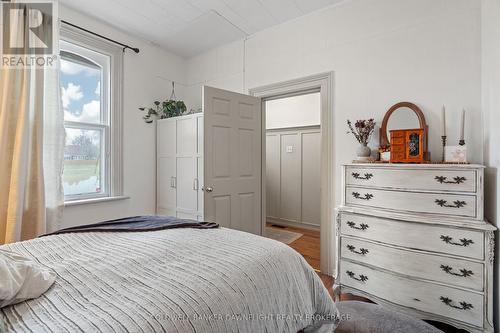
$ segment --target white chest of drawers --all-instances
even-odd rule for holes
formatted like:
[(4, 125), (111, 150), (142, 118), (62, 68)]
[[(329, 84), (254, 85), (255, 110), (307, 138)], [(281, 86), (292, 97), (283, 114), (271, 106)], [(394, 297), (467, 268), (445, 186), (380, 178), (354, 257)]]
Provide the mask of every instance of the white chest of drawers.
[(493, 286), (494, 232), (496, 228), (484, 220), (483, 179), (484, 168), (479, 165), (452, 165), (430, 164), (423, 165), (393, 164), (351, 164), (343, 166), (343, 192), (342, 205), (338, 207), (336, 224), (338, 253), (336, 285), (336, 293), (351, 293), (369, 298), (376, 302), (422, 319), (441, 321), (472, 332), (493, 332)]

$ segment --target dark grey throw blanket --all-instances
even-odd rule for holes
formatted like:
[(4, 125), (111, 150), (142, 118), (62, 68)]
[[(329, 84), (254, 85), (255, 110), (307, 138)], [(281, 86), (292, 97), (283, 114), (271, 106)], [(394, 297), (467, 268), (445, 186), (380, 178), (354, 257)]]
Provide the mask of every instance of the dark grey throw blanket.
[(211, 222), (200, 222), (188, 219), (181, 219), (169, 216), (136, 216), (134, 217), (130, 217), (107, 221), (86, 225), (72, 227), (63, 229), (40, 236), (41, 237), (50, 235), (54, 235), (66, 233), (91, 232), (101, 232), (105, 231), (110, 232), (130, 232), (155, 231), (167, 229), (180, 228), (211, 229), (220, 227), (218, 224)]

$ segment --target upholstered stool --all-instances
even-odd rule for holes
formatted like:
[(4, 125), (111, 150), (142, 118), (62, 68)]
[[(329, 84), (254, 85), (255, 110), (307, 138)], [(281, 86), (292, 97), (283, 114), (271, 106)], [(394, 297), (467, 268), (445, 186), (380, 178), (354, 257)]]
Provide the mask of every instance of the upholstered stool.
[(426, 333), (443, 333), (440, 330), (421, 320), (391, 310), (376, 304), (356, 301), (342, 301), (336, 303), (341, 317), (341, 321), (338, 327), (335, 331), (337, 333)]

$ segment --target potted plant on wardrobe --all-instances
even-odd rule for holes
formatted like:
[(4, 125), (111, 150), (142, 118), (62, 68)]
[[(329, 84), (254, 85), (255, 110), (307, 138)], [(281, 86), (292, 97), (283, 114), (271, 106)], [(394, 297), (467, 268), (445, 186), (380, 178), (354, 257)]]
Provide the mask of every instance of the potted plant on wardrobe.
[(156, 101), (154, 102), (152, 107), (141, 107), (138, 109), (147, 113), (142, 117), (146, 123), (152, 123), (154, 119), (162, 119), (180, 116), (185, 113), (187, 109), (184, 101), (180, 100), (173, 100), (169, 99), (162, 102)]
[(147, 123), (152, 123), (155, 118), (165, 119), (166, 118), (176, 117), (186, 113), (187, 108), (183, 100), (177, 100), (175, 93), (175, 84), (176, 83), (172, 82), (172, 91), (171, 95), (169, 99), (162, 102), (155, 101), (153, 107), (140, 107), (139, 110), (146, 111), (146, 115), (143, 116), (144, 121)]

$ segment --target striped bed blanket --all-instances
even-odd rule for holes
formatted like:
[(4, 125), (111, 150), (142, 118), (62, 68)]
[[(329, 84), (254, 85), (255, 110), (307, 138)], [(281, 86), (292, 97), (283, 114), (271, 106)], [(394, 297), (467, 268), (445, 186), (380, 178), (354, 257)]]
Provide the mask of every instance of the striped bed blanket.
[(285, 244), (258, 236), (234, 230), (220, 228), (216, 229), (175, 229), (145, 232), (93, 232), (53, 235), (0, 247), (34, 259), (42, 265), (52, 269), (58, 274), (54, 285), (41, 297), (3, 308), (0, 312), (0, 332), (166, 332), (170, 333), (209, 332), (298, 332), (306, 327), (306, 332), (333, 331), (338, 317), (336, 308), (318, 276), (299, 254)]

